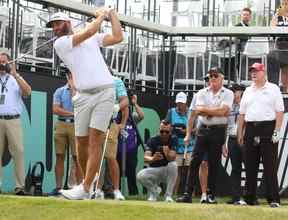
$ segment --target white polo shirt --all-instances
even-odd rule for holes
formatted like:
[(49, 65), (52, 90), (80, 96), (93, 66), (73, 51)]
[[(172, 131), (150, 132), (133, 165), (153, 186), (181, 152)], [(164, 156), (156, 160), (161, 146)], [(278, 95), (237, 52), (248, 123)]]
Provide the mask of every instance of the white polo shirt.
[(197, 95), (199, 93), (195, 93), (193, 96), (192, 100), (190, 104), (189, 110), (192, 111), (194, 111), (196, 109), (196, 105)]
[(55, 41), (54, 46), (57, 54), (60, 58), (67, 66), (71, 72), (73, 76), (75, 82), (75, 86), (77, 90), (86, 90), (98, 88), (98, 87), (108, 85), (113, 85), (114, 82), (111, 74), (103, 58), (100, 48), (103, 42), (103, 39), (106, 34), (95, 34), (95, 35), (87, 39), (79, 45), (73, 47), (72, 40), (72, 35), (63, 36), (59, 38)]
[(2, 89), (2, 83), (0, 83), (0, 95), (5, 95), (5, 99), (4, 104), (0, 104), (0, 115), (14, 115), (21, 114), (23, 105), (22, 97), (22, 93), (20, 88), (16, 80), (12, 75), (8, 74), (3, 74), (5, 75), (0, 75), (1, 82), (5, 82), (7, 77), (9, 77), (5, 86), (5, 88), (3, 94), (1, 93)]
[[(202, 89), (197, 93), (197, 95), (196, 106), (215, 107), (220, 107), (224, 105), (229, 106), (227, 107), (231, 110), (233, 102), (234, 96), (233, 92), (230, 90), (223, 87), (215, 94), (214, 94), (210, 88), (210, 87)], [(201, 124), (210, 125), (228, 124), (228, 117), (224, 117), (214, 116), (213, 117), (199, 116), (199, 120)]]
[(245, 122), (260, 121), (271, 121), (276, 119), (276, 112), (284, 112), (284, 106), (283, 99), (282, 95), (278, 86), (274, 84), (267, 81), (262, 88), (256, 88), (254, 83), (245, 90), (242, 97), (240, 104), (240, 111), (239, 109), (240, 114), (245, 114)]

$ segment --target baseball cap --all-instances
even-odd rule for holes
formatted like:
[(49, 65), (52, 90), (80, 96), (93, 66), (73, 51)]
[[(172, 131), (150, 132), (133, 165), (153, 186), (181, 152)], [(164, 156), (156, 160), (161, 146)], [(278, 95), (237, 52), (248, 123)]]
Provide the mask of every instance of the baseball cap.
[(176, 96), (176, 101), (174, 102), (178, 103), (182, 103), (186, 104), (187, 100), (187, 97), (185, 93), (183, 92), (179, 92)]
[(51, 16), (48, 23), (46, 25), (47, 28), (51, 28), (52, 26), (51, 27), (52, 22), (57, 21), (70, 21), (70, 19), (68, 15), (62, 12), (59, 12), (55, 13), (52, 15)]
[(259, 71), (264, 71), (265, 69), (265, 68), (264, 64), (260, 63), (254, 63), (253, 65), (249, 67), (249, 72), (254, 71), (252, 70), (256, 71), (254, 70)]
[(206, 77), (208, 77), (208, 78), (212, 75), (219, 74), (223, 75), (223, 71), (218, 67), (212, 67), (207, 73)]

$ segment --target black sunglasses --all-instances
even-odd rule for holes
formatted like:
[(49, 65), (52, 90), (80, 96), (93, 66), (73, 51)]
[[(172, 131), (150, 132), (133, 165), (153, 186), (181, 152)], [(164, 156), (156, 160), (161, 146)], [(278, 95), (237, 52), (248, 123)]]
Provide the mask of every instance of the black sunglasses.
[(219, 76), (219, 74), (217, 73), (210, 73), (209, 76), (210, 80), (212, 78), (218, 78)]
[(160, 134), (169, 134), (171, 132), (168, 130), (160, 130)]

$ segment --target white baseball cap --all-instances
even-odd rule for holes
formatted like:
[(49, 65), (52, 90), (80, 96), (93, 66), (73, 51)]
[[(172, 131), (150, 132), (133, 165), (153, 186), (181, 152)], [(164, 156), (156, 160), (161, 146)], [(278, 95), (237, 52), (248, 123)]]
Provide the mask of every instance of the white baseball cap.
[(187, 100), (187, 95), (183, 92), (179, 92), (176, 96), (176, 101), (174, 102), (178, 103), (182, 103), (186, 104)]
[(51, 28), (51, 26), (52, 22), (57, 21), (70, 21), (70, 19), (68, 15), (62, 12), (58, 12), (56, 13), (55, 13), (52, 15), (51, 16), (48, 23), (46, 25), (47, 28)]

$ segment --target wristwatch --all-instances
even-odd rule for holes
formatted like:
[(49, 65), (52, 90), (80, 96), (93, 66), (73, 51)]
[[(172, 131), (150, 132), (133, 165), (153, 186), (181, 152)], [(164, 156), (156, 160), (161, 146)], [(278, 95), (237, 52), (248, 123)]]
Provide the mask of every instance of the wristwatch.
[(21, 79), (23, 77), (18, 73), (16, 73), (14, 77), (17, 79)]

